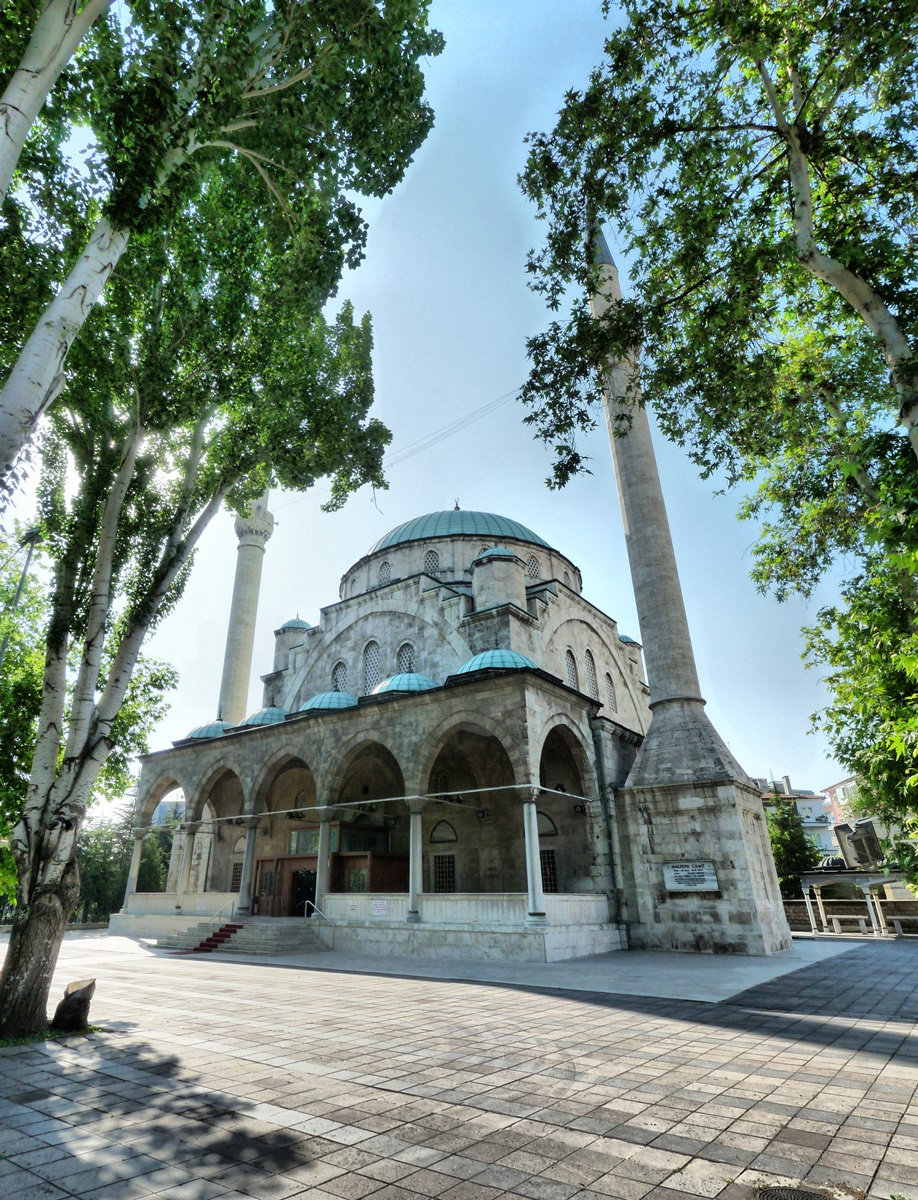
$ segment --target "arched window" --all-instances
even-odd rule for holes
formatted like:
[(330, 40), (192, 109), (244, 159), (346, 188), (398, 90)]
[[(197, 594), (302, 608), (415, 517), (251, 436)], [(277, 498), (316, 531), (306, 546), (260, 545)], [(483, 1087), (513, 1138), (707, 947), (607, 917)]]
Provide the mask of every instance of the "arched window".
[(606, 692), (606, 701), (608, 708), (612, 711), (617, 711), (617, 703), (615, 689), (612, 677), (608, 672), (605, 676)]
[(588, 648), (585, 653), (588, 694), (595, 699), (599, 698), (598, 694), (597, 679), (593, 655)]
[(440, 820), (433, 828), (430, 835), (430, 843), (456, 843), (458, 839), (454, 828), (451, 823), (445, 820)]
[(391, 580), (391, 566), (387, 559), (379, 565), (378, 572), (378, 585), (383, 586), (389, 584)]
[(380, 651), (379, 644), (375, 641), (369, 641), (365, 647), (363, 656), (364, 674), (364, 693), (369, 694), (380, 681)]
[(449, 791), (449, 778), (446, 772), (442, 771), (437, 774), (434, 783), (434, 790), (436, 794), (446, 795)]
[(569, 588), (571, 587), (571, 581), (569, 573), (566, 571), (564, 571), (563, 576), (563, 584)]
[(538, 580), (541, 576), (541, 568), (538, 560), (534, 555), (529, 557), (526, 563), (526, 576), (532, 580)]
[(556, 825), (550, 816), (542, 811), (537, 811), (537, 828), (539, 837), (555, 837), (558, 833)]
[(397, 672), (401, 674), (408, 673), (413, 673), (415, 670), (415, 651), (413, 645), (408, 642), (404, 642), (400, 647), (397, 654)]
[(568, 686), (579, 691), (579, 682), (576, 661), (572, 650), (568, 648), (565, 655), (566, 678)]
[(343, 661), (339, 661), (333, 668), (332, 673), (332, 689), (336, 692), (345, 692), (347, 689), (347, 669), (346, 665)]
[(428, 550), (425, 555), (424, 562), (424, 571), (431, 575), (438, 575), (440, 568), (440, 562), (438, 553), (434, 550)]
[(480, 557), (486, 553), (489, 548), (490, 547), (484, 546), (479, 549), (477, 557)]
[(234, 843), (232, 851), (233, 854), (244, 854), (245, 846), (246, 839), (244, 835), (237, 838)]

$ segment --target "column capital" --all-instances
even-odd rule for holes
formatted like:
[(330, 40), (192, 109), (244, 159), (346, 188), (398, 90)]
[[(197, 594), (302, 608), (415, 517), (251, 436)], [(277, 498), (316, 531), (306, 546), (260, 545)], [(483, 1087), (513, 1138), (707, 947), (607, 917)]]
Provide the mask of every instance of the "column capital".
[(522, 798), (524, 803), (537, 803), (543, 789), (540, 787), (531, 786), (526, 788), (522, 789)]
[(428, 800), (421, 798), (413, 798), (406, 801), (409, 813), (422, 813), (426, 806)]
[(182, 831), (188, 834), (196, 834), (199, 830), (203, 822), (199, 821), (190, 821), (182, 823)]
[(138, 826), (134, 827), (133, 831), (135, 839), (142, 840), (151, 831), (152, 826), (148, 825), (149, 826)]

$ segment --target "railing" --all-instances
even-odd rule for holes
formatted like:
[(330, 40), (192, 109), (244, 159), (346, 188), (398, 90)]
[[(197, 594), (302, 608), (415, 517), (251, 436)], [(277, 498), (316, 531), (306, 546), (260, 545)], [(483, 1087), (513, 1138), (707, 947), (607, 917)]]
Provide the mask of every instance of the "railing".
[(227, 908), (230, 908), (230, 919), (232, 919), (235, 913), (236, 898), (234, 897), (225, 904), (213, 914), (213, 918), (215, 919), (221, 916)]
[(325, 920), (330, 926), (334, 927), (335, 923), (324, 913), (322, 912), (314, 902), (307, 900), (306, 903), (306, 911), (310, 908), (314, 910), (314, 912)]

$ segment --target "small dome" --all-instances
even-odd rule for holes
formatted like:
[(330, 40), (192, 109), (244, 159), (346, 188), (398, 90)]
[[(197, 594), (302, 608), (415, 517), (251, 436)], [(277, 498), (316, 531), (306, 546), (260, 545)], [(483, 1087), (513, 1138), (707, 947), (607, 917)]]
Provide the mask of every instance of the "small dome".
[(315, 694), (297, 711), (301, 712), (321, 710), (325, 711), (346, 709), (357, 706), (358, 700), (356, 696), (342, 691), (331, 691)]
[(300, 630), (308, 630), (312, 627), (308, 623), (297, 616), (297, 617), (287, 621), (278, 629), (278, 633)]
[(478, 654), (464, 664), (457, 670), (456, 674), (468, 673), (488, 669), (512, 670), (530, 668), (537, 669), (535, 663), (525, 656), (516, 652), (501, 648), (496, 648)]
[(516, 553), (504, 546), (494, 546), (477, 556), (475, 562), (493, 558), (512, 558), (521, 561)]
[(388, 693), (417, 693), (441, 686), (436, 681), (422, 674), (416, 673), (400, 673), (383, 680), (371, 691), (373, 695)]
[(619, 636), (619, 641), (624, 644), (629, 645), (641, 645), (636, 640), (627, 635), (621, 634)]
[(240, 727), (260, 726), (283, 722), (287, 714), (287, 710), (279, 707), (269, 706), (256, 711), (247, 717), (240, 723)]
[(217, 720), (194, 728), (187, 736), (187, 740), (196, 739), (205, 739), (217, 737), (223, 735), (234, 727), (229, 723), (221, 720)]

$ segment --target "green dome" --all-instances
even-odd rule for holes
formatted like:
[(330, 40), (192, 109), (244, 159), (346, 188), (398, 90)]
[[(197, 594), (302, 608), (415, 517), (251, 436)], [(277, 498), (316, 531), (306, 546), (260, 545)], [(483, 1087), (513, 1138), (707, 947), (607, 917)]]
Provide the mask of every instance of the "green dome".
[(452, 509), (415, 518), (395, 528), (376, 543), (367, 553), (372, 554), (404, 543), (467, 535), (487, 539), (498, 539), (511, 538), (550, 548), (545, 541), (522, 524), (496, 514)]
[(415, 693), (432, 689), (440, 686), (436, 681), (424, 675), (417, 673), (400, 673), (383, 680), (371, 691), (373, 695), (388, 693)]
[(297, 617), (285, 622), (277, 632), (282, 632), (298, 630), (307, 630), (311, 628), (307, 622)]
[(270, 706), (261, 709), (248, 716), (240, 723), (240, 727), (268, 725), (276, 723), (283, 722), (287, 714), (287, 710), (274, 706)]
[(518, 558), (515, 552), (503, 546), (494, 546), (480, 554), (475, 561), (479, 561), (490, 558)]
[(497, 648), (480, 653), (469, 660), (458, 669), (456, 674), (469, 673), (487, 669), (499, 669), (503, 670), (528, 668), (537, 669), (535, 663), (525, 656), (516, 652), (501, 648)]
[(318, 693), (306, 701), (299, 711), (303, 712), (321, 710), (339, 710), (356, 706), (358, 702), (357, 697), (349, 693), (338, 691)]
[(619, 641), (624, 644), (629, 645), (629, 644), (640, 645), (637, 641), (629, 636), (624, 634), (619, 634)]
[(229, 723), (221, 720), (217, 720), (194, 728), (187, 736), (186, 740), (197, 739), (207, 739), (224, 735), (228, 731), (234, 727)]

